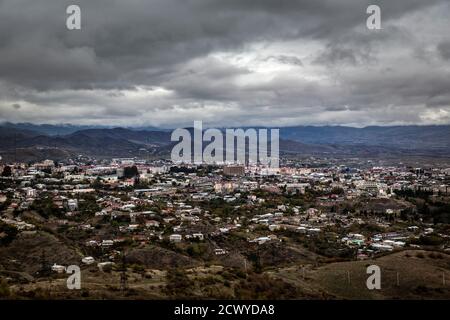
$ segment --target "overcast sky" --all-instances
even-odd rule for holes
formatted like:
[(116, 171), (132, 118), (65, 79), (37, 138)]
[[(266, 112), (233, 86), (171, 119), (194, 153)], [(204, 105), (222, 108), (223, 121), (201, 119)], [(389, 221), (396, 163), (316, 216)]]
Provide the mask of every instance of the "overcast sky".
[[(194, 120), (201, 120), (209, 126), (290, 125), (345, 125), (450, 124), (450, 0), (307, 0), (178, 0), (0, 0), (0, 121), (174, 127), (192, 125)], [(66, 30), (66, 6), (77, 3), (81, 8), (82, 30)], [(367, 30), (366, 25), (366, 8), (370, 3), (381, 6), (382, 30)]]

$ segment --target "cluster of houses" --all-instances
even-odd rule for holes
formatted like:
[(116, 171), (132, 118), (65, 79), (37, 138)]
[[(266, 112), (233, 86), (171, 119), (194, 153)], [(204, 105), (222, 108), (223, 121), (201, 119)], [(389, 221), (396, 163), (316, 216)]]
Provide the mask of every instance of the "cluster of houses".
[[(386, 222), (383, 216), (396, 216), (408, 205), (395, 199), (395, 190), (428, 190), (433, 194), (448, 194), (449, 169), (414, 169), (402, 167), (373, 167), (366, 169), (352, 169), (341, 166), (311, 168), (297, 167), (283, 167), (276, 170), (262, 170), (258, 167), (248, 167), (223, 174), (223, 168), (218, 167), (200, 175), (192, 165), (186, 170), (171, 170), (170, 163), (163, 161), (151, 162), (132, 159), (114, 159), (109, 162), (93, 163), (76, 162), (57, 165), (52, 161), (48, 160), (32, 165), (12, 164), (12, 176), (1, 178), (9, 187), (0, 192), (0, 204), (7, 203), (1, 214), (2, 221), (24, 231), (35, 230), (35, 225), (21, 220), (17, 212), (28, 210), (34, 202), (44, 196), (50, 197), (55, 207), (61, 209), (65, 216), (49, 221), (49, 226), (76, 228), (86, 233), (83, 243), (85, 247), (106, 250), (114, 250), (115, 245), (130, 240), (146, 245), (154, 241), (166, 241), (174, 243), (204, 241), (237, 231), (248, 234), (248, 242), (260, 245), (270, 242), (280, 242), (279, 231), (291, 231), (313, 238), (334, 226), (349, 226), (361, 223), (361, 207), (346, 213), (336, 207), (362, 198), (383, 204), (367, 209), (380, 215), (368, 219), (380, 225)], [(365, 252), (391, 251), (405, 246), (409, 237), (428, 232), (427, 228), (411, 225), (400, 233), (367, 235), (352, 233), (335, 240), (344, 245), (358, 248)], [(273, 197), (285, 195), (291, 197), (304, 195), (308, 192), (315, 196), (311, 202), (299, 204), (286, 203), (271, 205)], [(98, 210), (80, 221), (81, 206), (93, 198)], [(231, 215), (219, 214), (211, 208), (211, 204), (218, 201), (235, 213)], [(235, 248), (214, 248), (215, 255), (225, 255)], [(125, 167), (135, 166), (138, 174), (127, 178)], [(96, 257), (84, 257), (82, 263), (88, 265), (96, 262)], [(114, 230), (108, 234), (102, 231), (106, 223)], [(60, 265), (54, 265), (55, 271), (61, 270)], [(99, 261), (99, 266), (109, 261)]]

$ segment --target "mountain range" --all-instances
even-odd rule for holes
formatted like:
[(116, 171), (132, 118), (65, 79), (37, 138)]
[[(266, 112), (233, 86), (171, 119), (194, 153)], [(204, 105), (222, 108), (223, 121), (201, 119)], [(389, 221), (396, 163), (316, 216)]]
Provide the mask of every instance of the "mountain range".
[[(0, 127), (0, 154), (5, 161), (31, 161), (52, 158), (58, 160), (79, 154), (100, 157), (147, 156), (149, 155), (167, 157), (174, 143), (170, 141), (171, 130), (152, 128), (126, 128), (92, 127), (68, 125), (44, 125), (4, 123)], [(392, 126), (386, 127), (374, 126), (362, 128), (358, 128), (339, 126), (301, 126), (280, 128), (280, 154), (318, 155), (337, 156), (381, 156), (385, 154), (404, 155), (415, 155), (435, 157), (450, 157), (450, 125), (441, 125), (437, 126)]]

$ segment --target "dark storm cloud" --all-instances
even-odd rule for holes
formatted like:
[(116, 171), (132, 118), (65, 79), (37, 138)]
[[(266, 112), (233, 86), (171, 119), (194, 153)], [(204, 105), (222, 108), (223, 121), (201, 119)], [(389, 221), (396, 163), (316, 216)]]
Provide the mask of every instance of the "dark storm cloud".
[[(0, 72), (3, 77), (19, 83), (43, 89), (47, 86), (102, 87), (109, 82), (112, 86), (132, 84), (125, 80), (125, 76), (143, 69), (153, 72), (162, 67), (170, 68), (177, 64), (214, 51), (241, 48), (248, 42), (258, 40), (270, 40), (304, 36), (331, 37), (339, 35), (355, 25), (364, 26), (365, 10), (369, 1), (271, 1), (179, 1), (169, 0), (135, 1), (77, 1), (82, 10), (82, 31), (69, 31), (65, 29), (65, 8), (71, 1), (41, 0), (6, 0), (1, 3), (0, 18), (1, 59)], [(432, 3), (434, 1), (407, 1), (403, 7), (387, 1), (382, 3), (387, 17), (393, 17)]]
[[(66, 7), (74, 2), (66, 0), (2, 0), (0, 4), (0, 94), (9, 106), (17, 104), (22, 108), (1, 110), (2, 118), (10, 120), (81, 122), (109, 120), (130, 122), (151, 118), (166, 124), (175, 123), (198, 116), (216, 118), (227, 114), (232, 120), (262, 122), (270, 120), (328, 123), (334, 119), (340, 124), (348, 112), (357, 112), (355, 120), (365, 121), (373, 116), (381, 122), (423, 121), (416, 115), (402, 119), (401, 112), (392, 112), (392, 119), (381, 118), (383, 108), (410, 106), (416, 112), (427, 108), (447, 108), (450, 49), (446, 29), (440, 32), (439, 43), (430, 43), (433, 58), (420, 62), (412, 56), (427, 44), (428, 39), (420, 38), (420, 25), (411, 32), (408, 17), (423, 12), (436, 16), (427, 17), (427, 27), (432, 27), (435, 21), (441, 21), (448, 6), (445, 0), (358, 1), (307, 0), (303, 1), (283, 0), (212, 0), (208, 1), (192, 0), (120, 0), (76, 1), (82, 12), (82, 31), (68, 31), (65, 27)], [(369, 4), (381, 5), (383, 31), (371, 32), (365, 28), (366, 9)], [(394, 61), (397, 53), (413, 57), (402, 65)], [(307, 119), (302, 118), (307, 113), (312, 116)]]

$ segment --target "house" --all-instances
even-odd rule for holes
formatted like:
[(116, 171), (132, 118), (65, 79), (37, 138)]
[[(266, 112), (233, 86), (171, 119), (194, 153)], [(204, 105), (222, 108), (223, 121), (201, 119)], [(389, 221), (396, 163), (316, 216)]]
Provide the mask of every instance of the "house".
[(228, 252), (226, 250), (219, 248), (215, 249), (214, 250), (214, 254), (217, 255), (224, 255)]
[(365, 241), (365, 236), (360, 234), (354, 233), (349, 233), (347, 236), (342, 239), (342, 242), (344, 242), (349, 245), (355, 245), (360, 246), (364, 245)]
[(145, 226), (148, 228), (155, 227), (159, 227), (160, 223), (158, 221), (154, 220), (148, 220), (150, 221), (146, 221)]
[(54, 265), (51, 267), (52, 271), (59, 273), (62, 273), (66, 271), (66, 267), (61, 265), (57, 265), (55, 262)]
[(137, 224), (129, 224), (127, 228), (128, 231), (134, 231), (138, 229), (139, 227), (139, 225)]
[(27, 198), (35, 198), (37, 195), (36, 189), (28, 188), (26, 191)]
[(385, 240), (381, 243), (384, 245), (386, 245), (394, 247), (403, 247), (405, 244), (405, 242), (399, 241), (389, 240)]
[(280, 229), (280, 225), (275, 224), (271, 224), (270, 226), (269, 224), (269, 230), (272, 231), (278, 230)]
[(112, 246), (114, 244), (113, 240), (103, 240), (101, 244), (101, 246), (105, 247)]
[(204, 235), (201, 233), (194, 233), (193, 235), (192, 233), (192, 237), (195, 239), (199, 239), (197, 240), (203, 241), (204, 239)]
[(255, 242), (259, 244), (260, 245), (265, 243), (266, 242), (270, 241), (272, 239), (269, 237), (258, 237), (258, 238), (248, 241), (251, 242)]
[(108, 215), (108, 212), (106, 210), (102, 210), (100, 211), (95, 213), (95, 216), (104, 216)]
[(131, 212), (136, 206), (133, 204), (127, 204), (123, 205), (120, 209), (123, 211), (127, 211)]
[(84, 257), (82, 260), (82, 264), (83, 263), (87, 265), (93, 264), (95, 261), (95, 259), (93, 257), (89, 256), (88, 257)]
[(320, 212), (318, 209), (314, 208), (310, 208), (306, 210), (306, 214), (309, 216), (317, 216), (321, 213)]
[(102, 262), (97, 264), (97, 266), (101, 272), (105, 271), (109, 268), (111, 268), (114, 264), (115, 263), (111, 262), (107, 261), (109, 262)]
[(181, 242), (182, 240), (182, 235), (178, 234), (173, 234), (169, 236), (169, 241), (172, 242)]
[(88, 246), (92, 247), (97, 246), (100, 244), (96, 241), (94, 240), (90, 240), (86, 242), (85, 245)]
[(65, 206), (68, 211), (74, 211), (78, 210), (78, 200), (76, 199), (67, 199)]
[(373, 243), (371, 246), (372, 249), (380, 251), (391, 251), (393, 250), (393, 246), (385, 244)]

